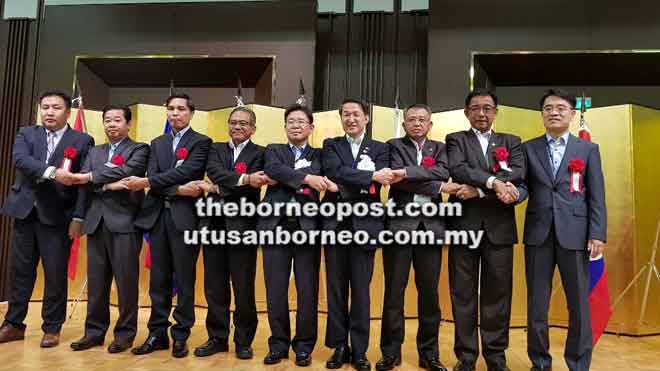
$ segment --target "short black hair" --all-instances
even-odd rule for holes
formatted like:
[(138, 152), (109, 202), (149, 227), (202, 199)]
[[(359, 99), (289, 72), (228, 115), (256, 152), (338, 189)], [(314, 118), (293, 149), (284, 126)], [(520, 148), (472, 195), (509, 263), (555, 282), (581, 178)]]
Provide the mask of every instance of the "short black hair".
[(300, 111), (304, 113), (309, 121), (310, 124), (313, 123), (313, 114), (311, 110), (306, 106), (305, 106), (298, 104), (293, 104), (286, 108), (286, 109), (284, 113), (284, 120), (286, 121), (290, 113), (298, 111)]
[(351, 98), (349, 97), (344, 99), (339, 107), (339, 110), (340, 116), (343, 112), (342, 113), (344, 104), (353, 103), (359, 105), (364, 114), (367, 115), (369, 114), (368, 109), (368, 105), (363, 101), (355, 98)]
[(60, 97), (64, 102), (67, 109), (70, 109), (72, 106), (72, 98), (67, 94), (61, 91), (57, 90), (53, 90), (49, 91), (46, 91), (41, 94), (39, 98), (39, 102), (41, 105), (41, 103), (44, 98), (51, 97)]
[(540, 100), (539, 105), (540, 109), (543, 110), (544, 104), (546, 99), (551, 96), (555, 96), (560, 98), (568, 102), (571, 106), (571, 108), (575, 108), (576, 104), (576, 97), (563, 90), (559, 89), (547, 89), (544, 93)]
[(236, 112), (245, 112), (249, 114), (251, 123), (254, 126), (256, 126), (256, 115), (254, 111), (245, 106), (236, 106), (231, 112), (228, 118), (228, 123), (230, 120), (232, 115)]
[(132, 113), (129, 107), (121, 105), (107, 105), (103, 108), (102, 113), (102, 119), (105, 119), (105, 115), (108, 111), (115, 110), (121, 110), (126, 121), (126, 122), (130, 122), (132, 118)]
[(403, 112), (404, 119), (407, 113), (410, 109), (422, 109), (426, 111), (431, 118), (432, 112), (429, 106), (425, 104), (420, 103), (416, 103), (406, 107)]
[(195, 106), (193, 102), (192, 103), (192, 99), (188, 94), (184, 93), (174, 93), (169, 96), (166, 100), (165, 105), (168, 106), (171, 101), (172, 100), (176, 98), (184, 99), (186, 100), (186, 104), (190, 111), (193, 112), (195, 111)]
[(472, 91), (466, 96), (465, 101), (465, 106), (466, 108), (470, 105), (471, 101), (474, 97), (486, 96), (490, 96), (492, 99), (496, 107), (498, 106), (498, 99), (495, 93), (491, 90), (489, 89), (479, 88)]

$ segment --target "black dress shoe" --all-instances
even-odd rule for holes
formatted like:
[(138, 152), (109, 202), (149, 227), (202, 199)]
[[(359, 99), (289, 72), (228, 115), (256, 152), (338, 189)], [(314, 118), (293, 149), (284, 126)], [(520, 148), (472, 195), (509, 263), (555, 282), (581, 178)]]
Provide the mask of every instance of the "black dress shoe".
[(370, 371), (371, 369), (371, 365), (370, 363), (364, 354), (360, 354), (362, 355), (354, 355), (352, 358), (352, 366), (355, 370), (360, 371)]
[(92, 337), (84, 336), (84, 337), (70, 344), (71, 349), (75, 351), (80, 351), (89, 349), (96, 346), (102, 346), (104, 342), (104, 337)]
[(401, 364), (401, 360), (400, 356), (383, 355), (383, 357), (376, 363), (375, 368), (378, 371), (388, 371)]
[(533, 367), (529, 370), (532, 371), (552, 371), (552, 367), (551, 366), (549, 367)]
[(263, 361), (264, 364), (269, 365), (280, 363), (282, 359), (284, 359), (288, 358), (288, 352), (283, 352), (269, 351), (269, 352), (265, 357)]
[(245, 360), (252, 359), (253, 357), (253, 349), (250, 347), (241, 347), (236, 349), (236, 356), (238, 359)]
[(444, 366), (437, 356), (433, 356), (435, 357), (425, 358), (420, 358), (419, 363), (419, 367), (423, 368), (430, 371), (447, 371), (446, 367)]
[(228, 344), (226, 340), (222, 340), (218, 338), (209, 338), (205, 343), (198, 347), (194, 351), (194, 355), (198, 357), (204, 357), (212, 355), (221, 352), (228, 352), (229, 348)]
[(158, 350), (164, 350), (169, 348), (169, 339), (164, 336), (149, 336), (142, 345), (139, 346), (132, 349), (131, 352), (136, 355), (142, 355), (151, 353)]
[(108, 352), (112, 354), (119, 353), (124, 351), (132, 347), (133, 345), (133, 341), (131, 340), (125, 340), (115, 339), (109, 346), (107, 349)]
[(475, 365), (471, 363), (467, 363), (459, 360), (457, 364), (454, 366), (453, 371), (475, 371)]
[(345, 364), (350, 363), (351, 359), (350, 350), (347, 346), (340, 346), (335, 348), (333, 355), (327, 360), (326, 364), (326, 368), (331, 369), (336, 369), (340, 368)]
[(175, 340), (173, 343), (172, 350), (172, 356), (176, 358), (183, 358), (187, 356), (189, 352), (188, 348), (187, 343), (186, 341), (179, 341)]
[(296, 355), (295, 364), (300, 367), (306, 367), (310, 365), (312, 360), (311, 355), (310, 353), (304, 352), (298, 352)]

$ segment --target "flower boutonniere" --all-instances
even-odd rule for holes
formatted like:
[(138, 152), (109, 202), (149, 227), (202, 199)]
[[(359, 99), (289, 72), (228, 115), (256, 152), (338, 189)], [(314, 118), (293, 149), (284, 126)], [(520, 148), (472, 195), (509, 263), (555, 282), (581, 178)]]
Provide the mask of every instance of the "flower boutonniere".
[(239, 162), (235, 164), (234, 169), (237, 173), (241, 174), (245, 174), (247, 171), (247, 164), (244, 162)]
[(509, 152), (505, 147), (501, 146), (494, 149), (494, 155), (496, 162), (493, 166), (493, 172), (497, 173), (501, 170), (506, 170), (504, 171), (513, 172), (508, 165)]
[(125, 160), (122, 155), (118, 154), (117, 154), (112, 157), (110, 162), (114, 165), (118, 166), (122, 166), (125, 162)]
[(176, 152), (175, 154), (177, 161), (175, 165), (175, 167), (177, 167), (181, 165), (185, 160), (188, 156), (189, 153), (187, 149), (185, 148), (179, 148)]
[(578, 192), (583, 193), (583, 175), (585, 168), (585, 162), (581, 159), (573, 159), (569, 161), (570, 183), (570, 192)]
[(78, 154), (77, 150), (73, 147), (69, 146), (64, 149), (63, 157), (64, 157), (61, 165), (60, 168), (69, 171), (71, 170), (72, 162), (77, 156)]
[(426, 169), (428, 169), (434, 166), (435, 166), (436, 163), (433, 157), (430, 156), (426, 156), (422, 158), (421, 162), (421, 166), (425, 168)]

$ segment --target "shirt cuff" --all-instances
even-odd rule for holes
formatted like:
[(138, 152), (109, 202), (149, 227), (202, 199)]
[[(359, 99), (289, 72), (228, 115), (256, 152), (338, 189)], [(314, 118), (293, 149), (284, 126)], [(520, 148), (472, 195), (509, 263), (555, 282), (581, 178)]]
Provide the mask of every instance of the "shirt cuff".
[(445, 182), (441, 182), (441, 184), (439, 188), (438, 194), (441, 194), (442, 192), (442, 190), (445, 184), (446, 184)]
[(246, 175), (247, 174), (242, 174), (239, 178), (237, 183), (236, 186), (242, 186), (243, 184), (243, 180)]
[(44, 172), (42, 175), (42, 179), (50, 179), (50, 176), (51, 172), (56, 170), (57, 169), (53, 166), (49, 166)]
[(494, 176), (490, 176), (487, 181), (486, 183), (486, 187), (489, 189), (493, 189), (493, 183), (496, 179), (496, 177)]
[(479, 198), (484, 198), (485, 196), (484, 190), (483, 192), (480, 188), (476, 188), (479, 195)]
[(85, 219), (75, 217), (71, 219), (74, 221), (81, 222), (81, 224), (84, 220)]

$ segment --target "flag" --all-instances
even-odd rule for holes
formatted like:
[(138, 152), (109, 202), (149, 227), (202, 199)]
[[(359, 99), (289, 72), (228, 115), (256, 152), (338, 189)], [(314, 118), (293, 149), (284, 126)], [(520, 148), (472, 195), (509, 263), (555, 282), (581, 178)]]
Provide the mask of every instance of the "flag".
[(296, 99), (296, 104), (301, 105), (299, 106), (304, 106), (306, 105), (305, 90), (302, 78), (302, 76), (299, 81), (299, 96), (297, 100)]
[(238, 78), (237, 89), (237, 95), (235, 96), (236, 102), (236, 107), (241, 107), (245, 105), (244, 103), (244, 99), (242, 95), (242, 85), (240, 77)]
[[(67, 275), (70, 280), (75, 280), (77, 269), (78, 255), (80, 244), (80, 238), (75, 238), (72, 243), (70, 250), (70, 254), (68, 262), (67, 271)], [(78, 101), (78, 109), (74, 123), (73, 129), (80, 132), (86, 132), (86, 128), (84, 116), (84, 109), (82, 99), (82, 95), (74, 99)]]
[(612, 314), (611, 304), (608, 287), (606, 270), (604, 260), (602, 255), (590, 260), (590, 278), (589, 301), (591, 317), (592, 335), (592, 345), (595, 346), (601, 336), (604, 332), (608, 322)]
[(581, 117), (578, 132), (578, 137), (583, 140), (587, 141), (591, 141), (591, 134), (590, 130), (587, 125), (585, 119), (584, 121), (584, 117)]
[(401, 136), (401, 131), (402, 127), (401, 122), (401, 115), (402, 113), (400, 109), (399, 100), (399, 89), (398, 86), (396, 90), (395, 103), (395, 113), (394, 118), (395, 134), (395, 138), (400, 138)]
[[(601, 336), (604, 332), (608, 322), (612, 314), (611, 301), (610, 301), (605, 263), (602, 255), (590, 259), (590, 276), (589, 301), (592, 331), (592, 345), (595, 346)], [(590, 106), (590, 97), (587, 105), (586, 98), (582, 97), (580, 125), (578, 131), (579, 138), (586, 141), (591, 141), (591, 133), (586, 123), (584, 116), (587, 106)]]

